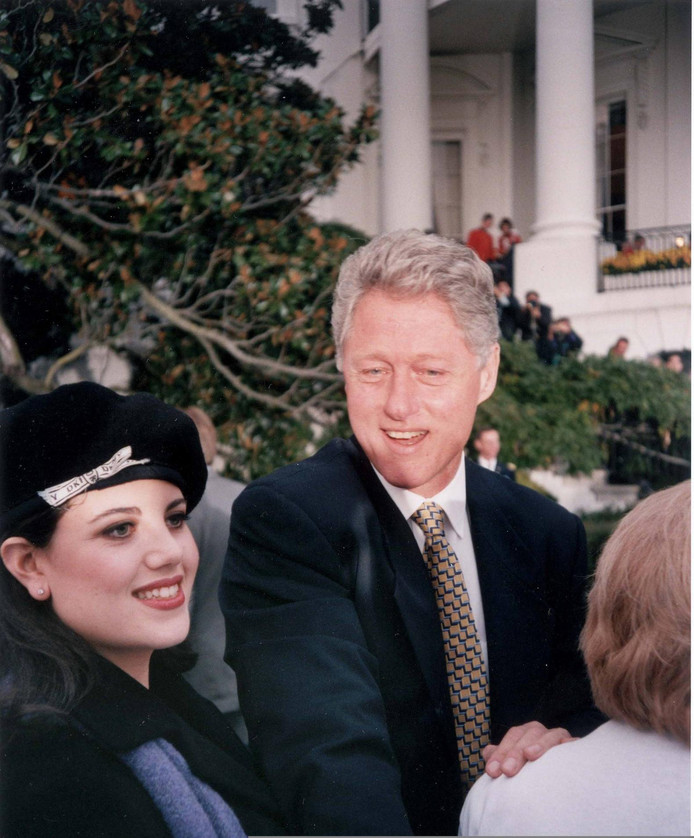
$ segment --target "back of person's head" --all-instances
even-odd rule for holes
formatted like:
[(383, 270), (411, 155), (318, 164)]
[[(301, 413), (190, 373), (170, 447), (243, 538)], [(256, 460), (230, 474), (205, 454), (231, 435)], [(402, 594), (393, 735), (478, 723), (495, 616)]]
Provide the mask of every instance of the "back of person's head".
[(596, 705), (609, 717), (621, 720), (638, 729), (649, 729), (671, 735), (688, 744), (690, 740), (690, 561), (690, 518), (691, 482), (687, 481), (674, 487), (660, 491), (643, 500), (623, 518), (606, 544), (598, 563), (581, 642)]
[(341, 368), (342, 349), (351, 325), (355, 308), (363, 296), (374, 289), (396, 297), (411, 298), (433, 293), (447, 302), (471, 352), (478, 356), (481, 366), (485, 363), (498, 338), (499, 331), (492, 271), (472, 249), (452, 239), (411, 229), (381, 235), (373, 239), (346, 259), (341, 268), (334, 294), (332, 324), (338, 368)]
[(203, 452), (205, 458), (205, 462), (209, 465), (213, 463), (217, 450), (217, 435), (215, 427), (212, 421), (206, 412), (197, 406), (192, 406), (183, 409), (183, 412), (191, 418), (195, 424), (198, 431)]

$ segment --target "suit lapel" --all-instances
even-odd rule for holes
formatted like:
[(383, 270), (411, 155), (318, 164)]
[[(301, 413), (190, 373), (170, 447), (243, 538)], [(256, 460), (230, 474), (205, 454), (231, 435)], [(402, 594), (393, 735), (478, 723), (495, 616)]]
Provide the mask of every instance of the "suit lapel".
[(446, 724), (452, 723), (443, 645), (437, 605), (427, 570), (415, 539), (408, 524), (382, 485), (356, 440), (352, 438), (358, 454), (355, 463), (360, 477), (378, 517), (383, 537), (387, 560), (392, 568), (395, 580), (394, 597), (416, 658), (436, 707), (440, 708)]
[(542, 561), (529, 546), (530, 541), (518, 521), (519, 516), (507, 514), (509, 505), (516, 512), (517, 501), (514, 497), (505, 502), (509, 488), (516, 485), (511, 481), (501, 480), (468, 461), (466, 472), (469, 517), (483, 604), (488, 648), (491, 714), (492, 723), (504, 724), (518, 713), (515, 703), (519, 686), (524, 680), (524, 674), (534, 661), (543, 658), (548, 609), (537, 576), (541, 571)]

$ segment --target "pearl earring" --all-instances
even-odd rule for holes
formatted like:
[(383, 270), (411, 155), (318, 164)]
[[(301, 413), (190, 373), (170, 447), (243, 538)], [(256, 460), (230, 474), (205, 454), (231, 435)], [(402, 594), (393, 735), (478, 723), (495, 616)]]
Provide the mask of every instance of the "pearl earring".
[(39, 588), (37, 591), (37, 593), (39, 596), (43, 596), (45, 594), (45, 590), (43, 588)]

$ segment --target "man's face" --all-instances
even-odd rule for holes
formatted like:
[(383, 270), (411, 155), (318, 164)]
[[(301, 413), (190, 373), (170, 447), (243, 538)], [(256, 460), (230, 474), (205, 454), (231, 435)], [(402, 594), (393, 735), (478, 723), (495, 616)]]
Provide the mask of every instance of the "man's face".
[(481, 457), (490, 460), (498, 456), (500, 449), (500, 439), (497, 430), (486, 430), (481, 433), (475, 441), (474, 446)]
[(412, 299), (401, 299), (373, 289), (363, 296), (355, 310), (351, 327), (343, 345), (343, 364), (349, 416), (353, 432), (373, 465), (391, 484), (414, 491), (424, 497), (431, 497), (443, 489), (454, 477), (473, 424), (477, 405), (490, 396), (494, 390), (499, 358), (499, 347), (496, 343), (487, 362), (481, 369), (478, 358), (468, 348), (448, 304), (433, 292)]
[(684, 368), (681, 356), (677, 354), (669, 355), (665, 365), (667, 369), (671, 370), (678, 373), (682, 372)]

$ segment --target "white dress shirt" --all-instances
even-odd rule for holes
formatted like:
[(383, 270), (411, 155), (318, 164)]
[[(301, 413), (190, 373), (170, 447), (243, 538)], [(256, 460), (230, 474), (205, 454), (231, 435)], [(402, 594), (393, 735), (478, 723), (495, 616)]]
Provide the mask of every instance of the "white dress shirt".
[(411, 518), (424, 500), (433, 501), (441, 507), (444, 513), (444, 528), (446, 537), (458, 559), (463, 573), (471, 607), (481, 645), (485, 665), (488, 669), (487, 645), (483, 606), (476, 561), (471, 536), (466, 500), (465, 457), (463, 456), (454, 479), (441, 492), (430, 498), (425, 498), (409, 490), (392, 485), (374, 468), (380, 481), (402, 514), (408, 522), (422, 554), (424, 550), (425, 538), (423, 531)]
[(480, 456), (477, 461), (479, 465), (483, 467), (492, 471), (496, 471), (497, 462), (498, 462), (497, 458), (485, 458)]

